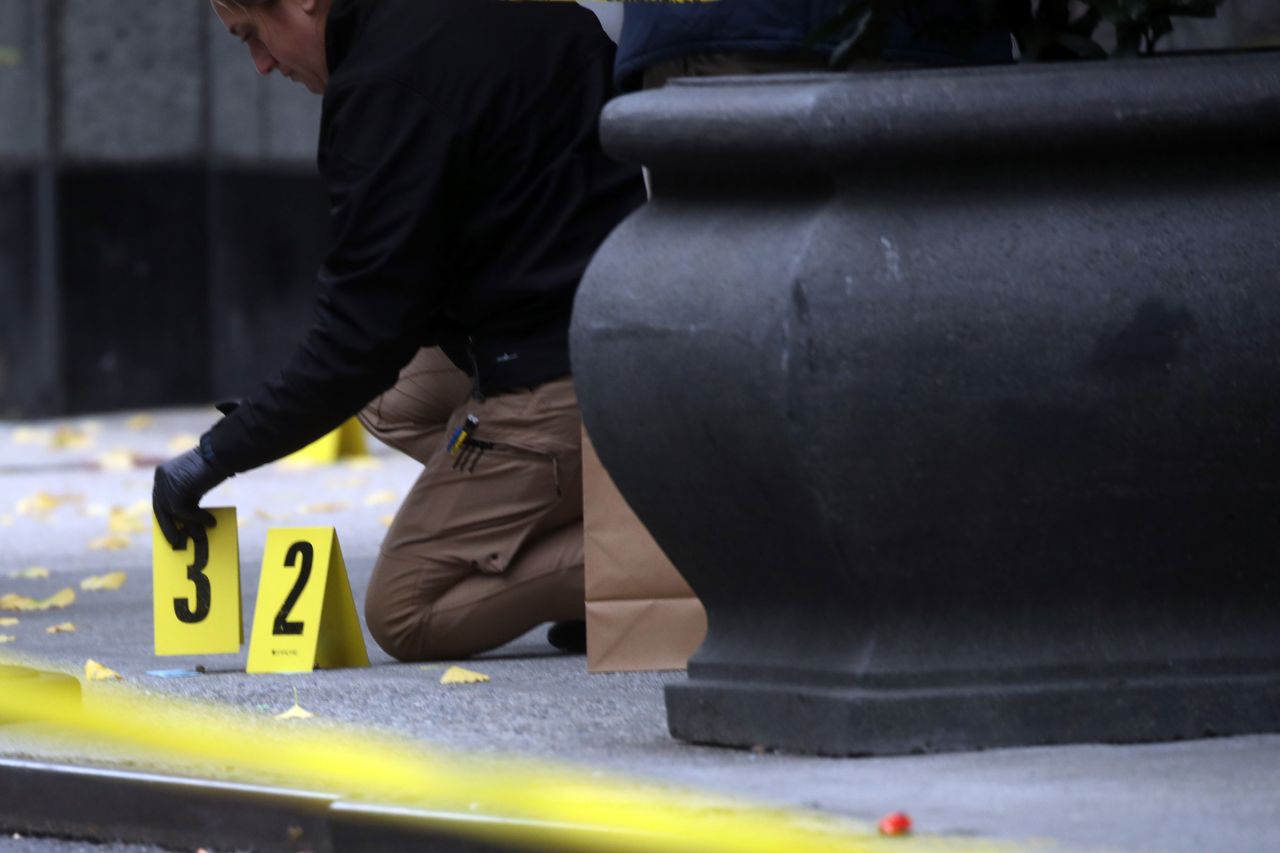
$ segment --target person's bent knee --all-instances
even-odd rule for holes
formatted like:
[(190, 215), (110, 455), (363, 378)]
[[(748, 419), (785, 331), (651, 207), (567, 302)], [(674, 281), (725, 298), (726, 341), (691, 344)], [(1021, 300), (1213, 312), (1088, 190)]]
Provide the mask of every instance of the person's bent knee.
[(375, 641), (383, 651), (400, 662), (420, 662), (463, 659), (486, 649), (473, 647), (446, 637), (432, 635), (429, 610), (408, 618), (388, 619), (386, 614), (366, 607), (366, 622)]
[(422, 662), (464, 658), (485, 650), (466, 643), (464, 638), (445, 636), (432, 622), (432, 601), (418, 599), (414, 601), (393, 597), (390, 590), (378, 588), (375, 582), (370, 588), (365, 603), (365, 621), (374, 640), (383, 651), (400, 662)]
[(405, 662), (417, 660), (415, 644), (412, 642), (413, 632), (410, 618), (394, 618), (370, 596), (366, 601), (365, 610), (365, 618), (369, 631), (377, 645), (386, 653), (397, 660)]
[(386, 576), (376, 568), (367, 592), (364, 609), (365, 621), (369, 631), (377, 645), (390, 656), (402, 662), (420, 661), (431, 659), (424, 645), (426, 625), (430, 612), (431, 602), (411, 599), (405, 586), (400, 584), (379, 583), (379, 579)]

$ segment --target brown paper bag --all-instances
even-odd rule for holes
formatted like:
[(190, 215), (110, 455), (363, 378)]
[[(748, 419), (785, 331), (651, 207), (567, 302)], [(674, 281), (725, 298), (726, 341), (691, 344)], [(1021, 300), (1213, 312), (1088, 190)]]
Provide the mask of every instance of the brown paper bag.
[(585, 585), (588, 646), (587, 663), (589, 672), (685, 669), (687, 661), (705, 637), (707, 623), (703, 606), (619, 493), (584, 432), (583, 453)]

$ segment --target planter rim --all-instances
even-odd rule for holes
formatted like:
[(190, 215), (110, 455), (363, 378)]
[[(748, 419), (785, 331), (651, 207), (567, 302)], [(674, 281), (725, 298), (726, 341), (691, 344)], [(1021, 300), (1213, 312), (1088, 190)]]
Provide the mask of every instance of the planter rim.
[(1163, 57), (1126, 61), (987, 66), (975, 68), (764, 75), (677, 80), (666, 88), (625, 96), (608, 104), (601, 119), (604, 147), (615, 157), (668, 171), (713, 174), (767, 166), (770, 173), (821, 173), (876, 161), (964, 158), (1067, 156), (1140, 150), (1144, 156), (1204, 145), (1239, 147), (1280, 141), (1280, 49), (1225, 54)]

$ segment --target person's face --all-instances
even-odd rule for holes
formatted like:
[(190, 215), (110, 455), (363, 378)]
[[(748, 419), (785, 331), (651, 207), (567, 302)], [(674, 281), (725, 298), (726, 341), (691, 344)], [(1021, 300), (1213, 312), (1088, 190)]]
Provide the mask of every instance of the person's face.
[(281, 0), (261, 6), (239, 6), (233, 3), (224, 4), (213, 0), (214, 11), (230, 33), (246, 44), (257, 71), (264, 76), (276, 70), (294, 82), (302, 84), (314, 94), (322, 94), (329, 81), (325, 45), (325, 23), (329, 3), (325, 0)]

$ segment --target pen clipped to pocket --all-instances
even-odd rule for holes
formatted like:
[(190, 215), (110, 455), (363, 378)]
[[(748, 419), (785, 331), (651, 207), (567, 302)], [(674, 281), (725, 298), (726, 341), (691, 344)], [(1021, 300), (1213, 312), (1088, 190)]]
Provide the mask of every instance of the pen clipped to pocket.
[(449, 443), (449, 452), (454, 460), (452, 467), (456, 470), (464, 470), (468, 472), (474, 472), (477, 464), (486, 451), (493, 449), (494, 444), (476, 439), (476, 435), (479, 425), (479, 420), (473, 415), (468, 415), (465, 421), (451, 437)]

